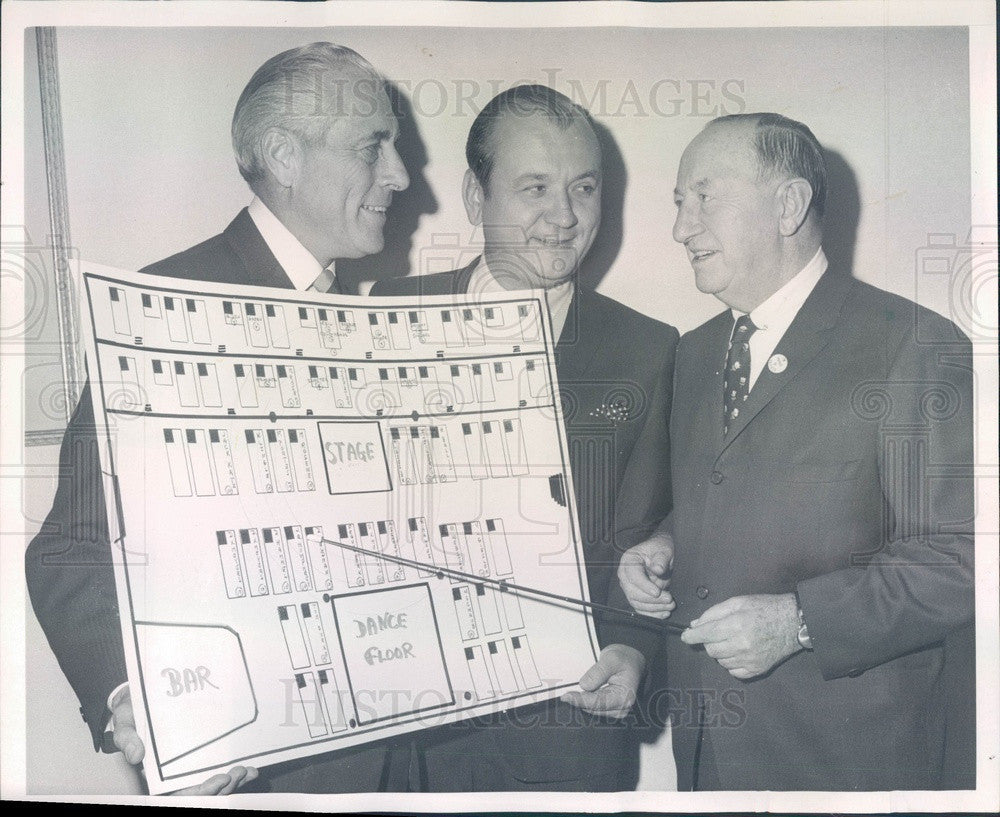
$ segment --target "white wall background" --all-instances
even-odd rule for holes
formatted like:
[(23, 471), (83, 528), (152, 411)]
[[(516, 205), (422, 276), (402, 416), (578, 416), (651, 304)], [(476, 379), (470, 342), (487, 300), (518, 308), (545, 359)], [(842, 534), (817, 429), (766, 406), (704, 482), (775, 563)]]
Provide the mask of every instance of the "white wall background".
[[(117, 29), (60, 29), (59, 52), (72, 234), (83, 258), (124, 267), (145, 265), (219, 232), (250, 197), (233, 163), (228, 135), (232, 109), (245, 82), (260, 63), (280, 50), (321, 38), (354, 47), (412, 94), (413, 118), (427, 160), (422, 170), (411, 165), (416, 183), (390, 216), (387, 233), (414, 223), (413, 207), (434, 196), (438, 212), (421, 216), (408, 258), (413, 272), (436, 235), (451, 234), (467, 245), (473, 239), (459, 197), (466, 133), (476, 112), (495, 92), (520, 80), (547, 81), (567, 94), (580, 88), (616, 143), (627, 172), (620, 251), (599, 289), (631, 306), (686, 331), (719, 310), (713, 298), (698, 293), (682, 250), (669, 239), (673, 215), (672, 191), (678, 159), (687, 142), (715, 112), (738, 112), (739, 106), (722, 94), (742, 98), (746, 110), (777, 110), (807, 123), (826, 147), (837, 154), (838, 189), (832, 191), (834, 214), (859, 210), (854, 271), (859, 278), (906, 295), (915, 293), (914, 254), (930, 233), (967, 233), (969, 222), (968, 60), (965, 29), (746, 29), (742, 30), (560, 29)], [(944, 312), (944, 292), (931, 292), (920, 300)], [(400, 272), (398, 256), (386, 259), (390, 272)]]
[[(602, 263), (587, 275), (609, 296), (686, 331), (721, 310), (716, 300), (697, 292), (683, 251), (669, 239), (674, 212), (672, 192), (677, 161), (690, 138), (716, 113), (773, 109), (806, 122), (833, 155), (829, 254), (837, 261), (851, 264), (857, 277), (950, 314), (947, 280), (920, 278), (914, 258), (930, 234), (954, 234), (961, 245), (970, 225), (968, 54), (965, 29), (480, 29), (413, 28), (271, 29), (63, 29), (58, 38), (72, 241), (84, 259), (135, 269), (218, 233), (250, 198), (233, 162), (228, 136), (231, 111), (244, 84), (259, 64), (282, 49), (324, 38), (356, 48), (410, 94), (412, 113), (406, 147), (414, 183), (390, 213), (388, 251), (351, 270), (355, 278), (426, 270), (432, 257), (437, 268), (479, 241), (467, 224), (459, 195), (466, 132), (476, 112), (495, 92), (519, 81), (542, 81), (586, 101), (617, 147), (608, 162), (605, 227), (592, 254)], [(71, 693), (30, 614), (28, 648), (28, 790), (43, 792), (132, 791), (136, 782), (119, 760), (93, 756)], [(44, 214), (44, 191), (32, 151), (26, 154), (28, 213)], [(42, 381), (26, 383), (27, 426), (51, 427), (52, 419), (39, 419)], [(31, 487), (27, 513), (40, 520), (55, 484), (43, 479)], [(673, 773), (646, 767), (644, 783), (669, 788)], [(52, 463), (56, 450), (34, 449), (41, 463)], [(34, 63), (27, 59), (28, 87)]]

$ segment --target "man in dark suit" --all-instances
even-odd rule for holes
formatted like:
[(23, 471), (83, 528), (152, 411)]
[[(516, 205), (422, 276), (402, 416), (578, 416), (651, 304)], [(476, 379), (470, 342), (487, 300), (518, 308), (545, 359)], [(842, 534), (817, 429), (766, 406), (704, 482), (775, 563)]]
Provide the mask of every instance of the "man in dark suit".
[[(594, 240), (600, 222), (601, 150), (587, 112), (547, 86), (517, 86), (495, 97), (474, 120), (467, 142), (468, 167), (462, 195), (470, 222), (483, 227), (484, 254), (466, 267), (452, 272), (382, 281), (372, 291), (372, 295), (416, 295), (470, 294), (531, 288), (545, 289), (556, 343), (556, 368), (563, 402), (591, 600), (605, 603), (619, 550), (645, 538), (669, 507), (669, 462), (667, 432), (677, 331), (575, 283), (579, 265)], [(566, 694), (563, 699), (420, 734), (417, 745), (423, 787), (431, 791), (540, 790), (589, 791), (632, 789), (636, 784), (637, 746), (632, 730), (616, 720), (630, 712), (645, 662), (630, 644), (636, 635), (620, 619), (599, 622), (600, 660), (581, 680), (583, 691)]]
[[(399, 128), (380, 76), (366, 60), (350, 49), (328, 43), (316, 43), (281, 53), (260, 66), (244, 90), (234, 112), (232, 135), (239, 170), (256, 196), (223, 233), (142, 270), (150, 274), (223, 283), (338, 291), (333, 264), (337, 258), (356, 258), (381, 251), (386, 212), (394, 193), (407, 188), (409, 178), (393, 145)], [(25, 554), (28, 586), (34, 609), (58, 660), (81, 703), (81, 712), (92, 733), (96, 749), (113, 743), (133, 765), (141, 762), (145, 749), (136, 732), (128, 687), (91, 399), (87, 385), (65, 436), (60, 457), (61, 476), (52, 510)], [(269, 767), (256, 787), (309, 792), (368, 791), (406, 786), (385, 777), (390, 750), (381, 745)], [(227, 793), (257, 776), (256, 770), (239, 766), (185, 793), (208, 794)]]
[[(941, 692), (944, 643), (973, 617), (972, 365), (969, 341), (952, 323), (916, 304), (854, 280), (846, 270), (828, 269), (821, 247), (826, 174), (821, 148), (808, 127), (776, 114), (748, 114), (715, 119), (688, 145), (677, 173), (675, 239), (685, 245), (701, 292), (710, 292), (731, 308), (684, 336), (679, 344), (671, 425), (673, 510), (656, 535), (622, 556), (620, 585), (637, 611), (661, 617), (673, 613), (691, 626), (666, 644), (673, 740), (680, 788), (739, 790), (883, 790), (940, 788), (946, 726)], [(956, 668), (971, 690), (974, 666)]]

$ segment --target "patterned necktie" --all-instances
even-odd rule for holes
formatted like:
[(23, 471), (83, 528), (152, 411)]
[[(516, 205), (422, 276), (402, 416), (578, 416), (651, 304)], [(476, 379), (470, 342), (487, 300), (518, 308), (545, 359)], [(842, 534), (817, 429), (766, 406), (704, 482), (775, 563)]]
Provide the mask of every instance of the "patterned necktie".
[(739, 416), (742, 405), (747, 399), (749, 392), (750, 363), (751, 359), (749, 343), (750, 338), (757, 329), (748, 315), (744, 315), (737, 319), (728, 349), (724, 383), (724, 434), (728, 434), (729, 425)]
[(341, 293), (341, 289), (339, 283), (333, 271), (328, 268), (323, 270), (320, 274), (310, 286), (310, 290), (323, 293)]

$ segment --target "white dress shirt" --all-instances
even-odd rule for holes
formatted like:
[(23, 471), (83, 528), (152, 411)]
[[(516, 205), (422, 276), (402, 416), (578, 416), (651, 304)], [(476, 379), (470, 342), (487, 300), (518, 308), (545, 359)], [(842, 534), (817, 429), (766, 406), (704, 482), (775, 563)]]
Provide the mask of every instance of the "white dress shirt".
[[(318, 261), (256, 195), (248, 208), (248, 213), (268, 247), (297, 290), (303, 291), (309, 289), (324, 270)], [(335, 274), (334, 265), (332, 261), (328, 269)]]
[[(574, 283), (572, 278), (564, 283), (545, 290), (546, 297), (555, 339), (558, 340), (566, 323), (574, 291)], [(484, 256), (480, 260), (471, 275), (468, 288), (470, 293), (485, 293), (504, 292), (509, 291), (499, 283), (492, 274), (489, 269)]]
[[(751, 390), (773, 354), (775, 349), (827, 268), (828, 261), (821, 247), (802, 270), (749, 314), (753, 323), (757, 328), (749, 340), (750, 354), (750, 370), (749, 389)], [(735, 320), (747, 313), (731, 310)]]

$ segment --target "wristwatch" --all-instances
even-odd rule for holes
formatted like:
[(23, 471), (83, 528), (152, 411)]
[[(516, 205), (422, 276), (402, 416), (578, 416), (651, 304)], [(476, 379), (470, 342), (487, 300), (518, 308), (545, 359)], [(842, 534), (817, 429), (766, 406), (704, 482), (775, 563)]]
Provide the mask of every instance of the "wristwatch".
[(798, 602), (797, 592), (796, 595), (796, 603), (799, 626), (797, 634), (797, 641), (802, 648), (808, 651), (813, 651), (813, 646), (804, 617), (802, 609)]

